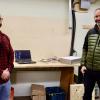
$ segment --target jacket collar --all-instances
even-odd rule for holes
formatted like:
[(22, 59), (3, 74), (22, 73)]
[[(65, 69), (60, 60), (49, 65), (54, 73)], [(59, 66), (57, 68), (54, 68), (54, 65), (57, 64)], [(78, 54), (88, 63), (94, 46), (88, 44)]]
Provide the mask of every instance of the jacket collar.
[(98, 35), (99, 33), (100, 35), (100, 31), (99, 28), (97, 24), (95, 24), (94, 29)]

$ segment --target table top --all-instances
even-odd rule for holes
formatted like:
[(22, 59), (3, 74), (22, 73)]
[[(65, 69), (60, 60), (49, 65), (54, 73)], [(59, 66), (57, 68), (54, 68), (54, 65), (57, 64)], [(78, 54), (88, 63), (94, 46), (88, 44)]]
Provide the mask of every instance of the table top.
[(23, 68), (50, 68), (48, 67), (53, 68), (67, 67), (72, 67), (80, 65), (78, 63), (76, 64), (66, 64), (58, 62), (39, 62), (32, 64), (19, 64), (15, 62), (14, 63), (14, 67), (15, 69), (20, 68), (20, 69)]

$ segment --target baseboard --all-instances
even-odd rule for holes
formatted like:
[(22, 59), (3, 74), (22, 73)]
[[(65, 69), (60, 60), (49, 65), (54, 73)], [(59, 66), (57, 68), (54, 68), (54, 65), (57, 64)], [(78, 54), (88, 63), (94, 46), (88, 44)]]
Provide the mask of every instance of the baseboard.
[(30, 96), (20, 96), (18, 97), (14, 97), (14, 100), (32, 100)]

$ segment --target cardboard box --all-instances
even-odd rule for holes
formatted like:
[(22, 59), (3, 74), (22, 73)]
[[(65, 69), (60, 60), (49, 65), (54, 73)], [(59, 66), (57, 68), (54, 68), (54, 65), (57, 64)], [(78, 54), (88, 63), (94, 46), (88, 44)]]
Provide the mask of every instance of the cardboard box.
[[(84, 85), (82, 84), (71, 84), (70, 87), (70, 100), (83, 100), (84, 90)], [(94, 88), (92, 95), (92, 100), (95, 100), (95, 90)]]
[(32, 91), (32, 100), (46, 100), (46, 96), (45, 89), (43, 85), (33, 84), (32, 85), (31, 89)]
[(36, 95), (38, 96), (32, 96), (32, 100), (46, 100), (44, 96)]
[(80, 63), (80, 59), (82, 58), (75, 56), (68, 56), (66, 57), (60, 57), (59, 60), (61, 63), (70, 64)]

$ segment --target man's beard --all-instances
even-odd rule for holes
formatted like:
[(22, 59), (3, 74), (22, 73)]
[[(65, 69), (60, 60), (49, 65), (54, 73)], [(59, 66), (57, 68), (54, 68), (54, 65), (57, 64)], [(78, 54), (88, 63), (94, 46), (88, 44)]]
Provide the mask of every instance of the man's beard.
[(95, 20), (96, 24), (100, 27), (100, 20)]
[(100, 28), (100, 22), (99, 22), (97, 24)]

